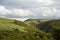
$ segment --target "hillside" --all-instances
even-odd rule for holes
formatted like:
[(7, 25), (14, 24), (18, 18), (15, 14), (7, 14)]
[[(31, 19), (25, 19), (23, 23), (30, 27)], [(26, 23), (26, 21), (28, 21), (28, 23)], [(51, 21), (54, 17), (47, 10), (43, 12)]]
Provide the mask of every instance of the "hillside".
[(36, 26), (39, 24), (47, 21), (49, 20), (45, 20), (37, 19), (28, 19), (24, 21), (25, 23), (29, 25), (37, 27)]
[[(16, 20), (8, 19), (4, 18), (0, 18), (0, 40), (54, 40), (58, 38), (58, 40), (59, 40), (59, 38), (60, 36), (54, 37), (57, 35), (53, 35), (57, 32), (59, 36), (60, 34), (59, 32), (56, 31), (60, 30), (60, 26), (59, 28), (60, 24), (59, 21), (60, 23), (60, 21), (56, 20), (47, 20), (33, 19), (29, 19), (24, 21), (24, 22)], [(48, 33), (46, 32), (48, 29)], [(50, 32), (50, 30), (51, 30), (51, 31)]]
[(37, 26), (39, 29), (49, 33), (50, 35), (51, 33), (54, 38), (54, 40), (60, 40), (60, 20), (53, 20), (40, 24)]
[[(2, 18), (0, 18), (0, 40), (40, 40), (42, 37), (42, 40), (45, 39), (45, 36), (48, 40), (47, 35), (46, 33), (42, 31), (37, 28), (27, 24), (26, 23), (21, 21), (8, 19)], [(43, 36), (44, 36), (44, 37), (43, 38)]]
[(48, 21), (43, 23), (38, 24), (37, 26), (40, 30), (47, 31), (51, 31), (52, 27), (55, 27), (60, 29), (60, 20), (50, 20), (52, 21)]
[(28, 23), (30, 25), (34, 26), (35, 28), (35, 26), (39, 29), (43, 31), (44, 31), (50, 35), (51, 33), (54, 39), (55, 40), (60, 40), (60, 20), (46, 20), (34, 19), (29, 19), (24, 22)]
[[(14, 29), (18, 29), (21, 31), (24, 31), (24, 27), (20, 26), (16, 24), (14, 24), (14, 20), (9, 19), (5, 19), (1, 18), (0, 21), (0, 30), (4, 30), (13, 31)], [(22, 28), (20, 29), (18, 28)]]

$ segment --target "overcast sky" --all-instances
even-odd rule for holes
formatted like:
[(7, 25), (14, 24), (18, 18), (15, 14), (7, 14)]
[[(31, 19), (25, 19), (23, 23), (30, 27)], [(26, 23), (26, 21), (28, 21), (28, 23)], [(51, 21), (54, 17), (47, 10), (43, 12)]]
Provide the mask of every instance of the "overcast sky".
[(33, 18), (46, 19), (60, 19), (60, 0), (0, 0), (0, 17), (5, 18), (17, 18), (15, 19), (19, 18), (17, 19), (22, 18), (22, 19), (25, 18), (23, 19), (28, 18)]

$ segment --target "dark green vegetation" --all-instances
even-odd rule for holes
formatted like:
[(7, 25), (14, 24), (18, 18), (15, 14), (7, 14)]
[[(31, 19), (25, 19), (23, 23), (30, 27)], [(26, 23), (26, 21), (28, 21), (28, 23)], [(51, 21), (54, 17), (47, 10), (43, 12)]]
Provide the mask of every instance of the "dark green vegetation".
[(60, 20), (47, 20), (33, 19), (29, 19), (23, 22), (21, 21), (14, 20), (8, 19), (0, 18), (0, 40), (60, 40)]

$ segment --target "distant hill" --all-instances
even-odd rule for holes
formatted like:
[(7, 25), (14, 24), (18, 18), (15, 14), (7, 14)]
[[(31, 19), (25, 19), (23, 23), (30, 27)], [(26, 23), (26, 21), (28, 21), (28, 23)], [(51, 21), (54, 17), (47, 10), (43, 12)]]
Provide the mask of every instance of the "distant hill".
[(47, 21), (49, 20), (45, 20), (37, 19), (28, 19), (24, 21), (25, 23), (29, 25), (37, 27), (36, 26), (39, 24)]

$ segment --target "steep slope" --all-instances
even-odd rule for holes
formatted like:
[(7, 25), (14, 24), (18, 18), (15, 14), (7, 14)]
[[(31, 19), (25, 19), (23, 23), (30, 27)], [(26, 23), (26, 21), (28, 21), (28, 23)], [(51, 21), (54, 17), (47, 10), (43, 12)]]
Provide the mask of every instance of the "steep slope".
[(52, 20), (50, 21), (49, 21), (42, 23), (36, 26), (41, 30), (46, 31), (48, 32), (51, 31), (52, 28), (55, 27), (60, 29), (60, 20)]

